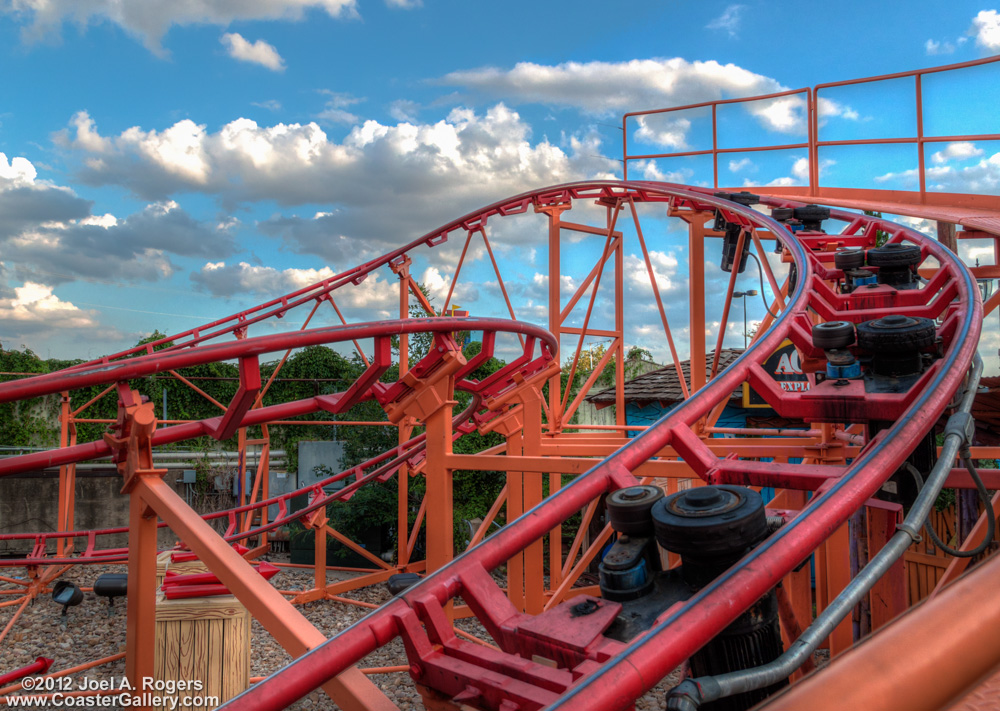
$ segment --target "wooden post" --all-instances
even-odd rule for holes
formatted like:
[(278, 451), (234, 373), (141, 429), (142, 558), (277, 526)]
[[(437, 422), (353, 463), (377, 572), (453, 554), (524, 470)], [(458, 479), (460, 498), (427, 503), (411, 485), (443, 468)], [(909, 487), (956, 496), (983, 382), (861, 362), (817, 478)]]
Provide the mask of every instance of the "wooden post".
[(952, 223), (936, 221), (937, 233), (937, 238), (939, 242), (953, 252), (957, 254), (957, 240), (956, 225)]

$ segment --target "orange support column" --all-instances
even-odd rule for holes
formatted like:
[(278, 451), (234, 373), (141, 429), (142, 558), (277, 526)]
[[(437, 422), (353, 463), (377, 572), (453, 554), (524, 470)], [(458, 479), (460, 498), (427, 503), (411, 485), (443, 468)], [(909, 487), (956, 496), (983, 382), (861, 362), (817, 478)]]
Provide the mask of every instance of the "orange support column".
[[(524, 455), (523, 434), (523, 407), (515, 406), (486, 425), (488, 431), (495, 431), (505, 437), (506, 456), (511, 457), (520, 457)], [(507, 560), (507, 591), (508, 599), (517, 610), (523, 612), (525, 608), (524, 589), (524, 567), (523, 554), (519, 553)], [(506, 477), (506, 517), (508, 522), (515, 520), (524, 512), (524, 472), (507, 470)]]
[[(409, 563), (408, 535), (409, 531), (409, 466), (404, 463), (397, 472), (397, 565), (403, 566)], [(399, 276), (399, 319), (409, 318), (409, 266), (411, 262), (408, 257), (398, 263), (390, 266)], [(401, 379), (409, 370), (408, 334), (400, 334), (399, 339), (399, 375)], [(408, 440), (412, 433), (414, 421), (412, 417), (405, 417), (398, 425), (398, 442), (401, 446)]]
[[(690, 392), (694, 393), (706, 383), (705, 287), (704, 280), (705, 276), (704, 221), (707, 217), (700, 222), (689, 223), (689, 263), (690, 267), (689, 286), (689, 331), (691, 356), (690, 361), (691, 382)], [(694, 215), (695, 220), (699, 215)]]
[(126, 674), (132, 686), (137, 689), (143, 689), (143, 679), (152, 678), (154, 671), (155, 617), (157, 538), (157, 516), (150, 510), (137, 491), (133, 490), (130, 496), (127, 624), (126, 641)]
[(451, 425), (454, 401), (446, 398), (439, 408), (426, 417), (426, 459), (425, 473), (428, 516), (426, 522), (427, 556), (427, 573), (438, 570), (453, 559), (454, 551), (452, 470), (447, 466), (447, 458), (452, 452), (452, 434)]
[[(824, 544), (825, 552), (825, 571), (824, 582), (826, 586), (827, 600), (833, 600), (847, 585), (850, 581), (849, 542), (848, 526), (845, 522)], [(852, 618), (848, 616), (837, 627), (829, 638), (831, 657), (849, 649), (853, 644)]]
[[(76, 464), (69, 464), (60, 466), (59, 473), (59, 492), (57, 522), (57, 531), (74, 531), (75, 487), (75, 480)], [(64, 391), (61, 395), (60, 424), (60, 447), (64, 448), (69, 444), (71, 421), (70, 397), (69, 393)], [(67, 556), (72, 549), (72, 540), (60, 538), (57, 541), (57, 552), (59, 556)]]
[[(548, 292), (549, 331), (555, 336), (557, 349), (554, 355), (557, 363), (560, 359), (562, 326), (560, 289), (561, 283), (561, 258), (560, 251), (561, 229), (561, 214), (572, 207), (568, 204), (537, 207), (535, 211), (548, 215), (548, 241), (549, 245), (548, 266), (549, 285)], [(549, 413), (552, 421), (548, 423), (551, 431), (561, 429), (561, 386), (560, 375), (557, 371), (548, 381), (549, 391)]]
[(466, 362), (459, 347), (450, 337), (435, 338), (435, 348), (443, 361), (424, 378), (414, 377), (412, 370), (407, 377), (409, 390), (396, 401), (383, 405), (390, 420), (397, 425), (408, 416), (423, 421), (426, 431), (424, 475), (426, 482), (425, 502), (426, 506), (427, 573), (438, 569), (454, 558), (452, 474), (448, 459), (452, 453), (454, 392), (454, 375)]
[[(876, 631), (906, 610), (907, 601), (905, 587), (905, 563), (902, 556), (876, 583), (870, 591), (870, 603), (872, 632)], [(902, 511), (892, 511), (887, 509), (870, 507), (868, 511), (868, 533), (870, 558), (874, 556), (888, 541), (895, 534), (897, 525), (902, 523)]]
[[(538, 614), (543, 611), (545, 602), (544, 565), (544, 541), (540, 539), (528, 545), (524, 550), (524, 595), (525, 611), (531, 614)], [(540, 391), (532, 387), (522, 396), (523, 412), (522, 444), (524, 454), (528, 456), (536, 456), (540, 454), (541, 434), (541, 409), (542, 397)], [(540, 503), (543, 498), (543, 474), (538, 472), (524, 472), (523, 477), (523, 511), (529, 510)]]
[[(812, 614), (813, 604), (810, 566), (807, 560), (800, 570), (787, 574), (781, 583), (788, 599), (795, 621), (801, 631), (811, 624), (813, 618)], [(802, 510), (806, 503), (806, 492), (791, 490), (781, 490), (775, 500), (780, 498), (781, 508)], [(786, 651), (794, 641), (783, 623), (781, 632)], [(797, 671), (792, 677), (793, 682), (803, 675)]]
[[(516, 609), (523, 612), (525, 608), (524, 589), (524, 564), (523, 555), (519, 553), (507, 561), (507, 579), (508, 597)], [(524, 514), (524, 473), (519, 471), (507, 471), (507, 520), (512, 521)], [(506, 436), (506, 450), (508, 456), (521, 456), (523, 452), (523, 437), (519, 426), (515, 431), (503, 432)]]

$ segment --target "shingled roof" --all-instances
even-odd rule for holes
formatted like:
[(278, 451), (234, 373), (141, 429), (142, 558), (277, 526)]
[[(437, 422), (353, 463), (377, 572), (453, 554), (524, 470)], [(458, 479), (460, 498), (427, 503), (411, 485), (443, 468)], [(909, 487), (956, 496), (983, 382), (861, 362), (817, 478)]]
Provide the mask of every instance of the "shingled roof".
[[(624, 398), (626, 403), (633, 403), (643, 407), (652, 403), (658, 403), (662, 406), (672, 405), (684, 399), (683, 390), (679, 381), (675, 366), (671, 364), (663, 368), (640, 375), (625, 383)], [(587, 396), (585, 400), (592, 403), (599, 409), (615, 404), (616, 390), (612, 387)], [(743, 349), (723, 349), (720, 354), (719, 367), (720, 371), (732, 363), (743, 353)], [(685, 360), (679, 365), (686, 379), (690, 380), (690, 360)], [(714, 351), (706, 356), (706, 371), (710, 373), (714, 356)], [(742, 386), (731, 394), (730, 399), (742, 401)]]

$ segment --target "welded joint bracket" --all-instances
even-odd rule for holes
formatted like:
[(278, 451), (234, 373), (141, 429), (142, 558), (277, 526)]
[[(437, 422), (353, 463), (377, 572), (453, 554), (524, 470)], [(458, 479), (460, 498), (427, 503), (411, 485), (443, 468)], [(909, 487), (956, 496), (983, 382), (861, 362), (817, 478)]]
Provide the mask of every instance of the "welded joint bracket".
[[(302, 516), (298, 520), (304, 527), (314, 530), (324, 528), (330, 520), (326, 515), (326, 511), (325, 507), (321, 507), (316, 510)], [(316, 489), (311, 492), (310, 499), (310, 504), (323, 496), (322, 489)]]
[(237, 391), (224, 414), (219, 421), (217, 427), (210, 433), (213, 438), (219, 441), (231, 438), (238, 430), (246, 413), (251, 409), (262, 386), (260, 370), (257, 356), (247, 356), (239, 359), (239, 386)]
[(464, 366), (466, 361), (459, 349), (450, 347), (446, 343), (439, 351), (440, 365), (423, 377), (416, 376), (417, 368), (411, 369), (401, 380), (409, 390), (393, 402), (381, 403), (390, 421), (397, 425), (405, 416), (411, 416), (425, 422), (430, 415), (447, 405), (458, 404), (452, 398), (454, 390), (454, 374)]
[(138, 391), (128, 387), (127, 383), (121, 381), (118, 385), (119, 397), (118, 420), (114, 426), (115, 434), (107, 433), (103, 435), (104, 441), (112, 449), (112, 459), (124, 480), (122, 493), (130, 493), (141, 476), (156, 476), (162, 478), (166, 473), (167, 469), (158, 469), (153, 466), (151, 445), (157, 422), (153, 403), (142, 397)]

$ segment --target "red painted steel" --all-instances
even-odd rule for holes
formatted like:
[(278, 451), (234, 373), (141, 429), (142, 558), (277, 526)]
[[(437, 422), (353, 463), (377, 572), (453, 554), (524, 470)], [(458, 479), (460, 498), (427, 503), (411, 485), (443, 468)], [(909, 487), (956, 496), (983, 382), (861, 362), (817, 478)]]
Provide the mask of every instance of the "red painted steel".
[[(931, 239), (881, 219), (834, 212), (846, 226), (840, 234), (791, 233), (765, 215), (712, 196), (711, 191), (660, 183), (589, 182), (545, 188), (502, 201), (453, 222), (378, 260), (240, 315), (189, 331), (178, 345), (145, 355), (128, 352), (49, 375), (0, 384), (0, 402), (127, 380), (204, 363), (240, 359), (240, 388), (220, 417), (158, 429), (137, 394), (119, 385), (122, 408), (118, 430), (105, 440), (0, 461), (0, 475), (115, 453), (128, 487), (135, 477), (132, 532), (142, 531), (145, 548), (156, 535), (147, 506), (178, 529), (192, 549), (220, 568), (217, 576), (259, 611), (274, 589), (244, 576), (246, 565), (222, 540), (202, 538), (208, 527), (156, 477), (147, 455), (151, 446), (204, 435), (229, 436), (240, 428), (318, 411), (342, 412), (363, 399), (376, 399), (396, 422), (417, 413), (436, 437), (415, 438), (366, 465), (332, 477), (329, 482), (378, 467), (331, 497), (316, 484), (308, 508), (289, 516), (286, 503), (296, 492), (216, 514), (229, 518), (228, 540), (240, 539), (298, 517), (322, 516), (325, 505), (405, 466), (435, 462), (434, 477), (451, 470), (448, 439), (481, 428), (513, 433), (520, 427), (541, 433), (543, 408), (554, 430), (563, 405), (556, 387), (543, 402), (540, 384), (552, 377), (557, 386), (558, 338), (541, 328), (499, 319), (435, 318), (308, 330), (246, 339), (245, 325), (316, 299), (331, 298), (335, 286), (360, 281), (377, 266), (403, 267), (409, 248), (441, 244), (453, 230), (480, 231), (490, 218), (534, 210), (547, 213), (558, 243), (558, 215), (577, 201), (595, 201), (609, 211), (602, 265), (614, 253), (619, 274), (621, 251), (613, 242), (617, 210), (639, 203), (660, 203), (691, 222), (692, 244), (701, 242), (705, 223), (717, 210), (730, 222), (766, 229), (780, 240), (799, 277), (779, 316), (731, 366), (703, 385), (704, 372), (692, 373), (694, 395), (653, 426), (565, 486), (541, 502), (541, 476), (526, 471), (520, 492), (529, 511), (450, 564), (450, 539), (435, 541), (433, 573), (352, 627), (310, 651), (226, 706), (241, 709), (279, 709), (350, 669), (367, 654), (400, 636), (410, 659), (410, 672), (424, 694), (498, 708), (511, 697), (525, 710), (541, 708), (607, 709), (624, 708), (712, 637), (828, 539), (877, 490), (936, 421), (960, 385), (974, 353), (983, 315), (977, 287), (956, 257)], [(664, 612), (652, 630), (626, 645), (602, 637), (616, 605), (580, 597), (564, 602), (557, 599), (536, 617), (519, 611), (488, 572), (528, 550), (540, 553), (540, 539), (608, 491), (636, 483), (637, 471), (669, 448), (705, 480), (817, 491), (801, 514), (689, 601)], [(871, 395), (821, 382), (806, 394), (785, 392), (767, 380), (760, 365), (787, 337), (808, 362), (821, 356), (810, 344), (811, 313), (823, 320), (867, 321), (893, 312), (940, 318), (941, 355), (908, 392)], [(818, 423), (829, 452), (805, 464), (759, 463), (719, 456), (698, 434), (721, 404), (747, 379), (780, 415)], [(343, 392), (253, 409), (262, 389), (256, 360), (260, 355), (323, 343), (356, 341), (373, 337), (376, 346), (364, 375)], [(914, 243), (942, 266), (922, 290), (900, 291), (884, 287), (845, 296), (829, 286), (843, 276), (831, 265), (836, 245), (872, 245), (879, 230), (889, 232), (891, 241)], [(125, 550), (97, 551), (93, 540), (107, 530), (6, 537), (35, 539), (34, 553), (9, 565), (116, 560)], [(437, 346), (395, 383), (378, 382), (390, 363), (389, 337), (431, 331)], [(830, 435), (830, 422), (858, 422), (875, 418), (896, 423), (865, 445), (849, 466), (843, 463), (846, 444)], [(465, 378), (492, 353), (496, 333), (514, 333), (524, 337), (523, 355), (480, 383)], [(460, 597), (499, 644), (499, 651), (457, 639), (449, 621), (454, 597)], [(273, 630), (299, 651), (314, 644), (315, 634), (300, 627), (299, 619), (277, 611), (268, 617)], [(484, 330), (483, 353), (466, 363), (456, 361), (455, 330)], [(72, 540), (87, 537), (84, 558), (47, 558), (47, 540)], [(283, 510), (276, 520), (237, 533), (238, 517), (276, 502)], [(470, 409), (452, 420), (447, 396), (452, 386), (475, 394)], [(421, 512), (449, 505), (450, 489), (430, 480)], [(524, 578), (521, 604), (542, 610), (542, 589)], [(508, 454), (528, 459), (546, 453), (508, 439)], [(559, 311), (557, 283), (551, 322), (556, 332), (570, 333)], [(622, 361), (619, 279), (614, 350)], [(239, 336), (235, 342), (205, 344), (208, 339), (231, 332)], [(602, 270), (596, 267), (585, 332)], [(573, 609), (585, 603), (599, 610), (580, 619)], [(764, 198), (765, 206), (795, 205), (784, 198)], [(129, 660), (131, 674), (149, 659)]]
[[(619, 187), (700, 210), (718, 209), (770, 230), (779, 237), (798, 268), (799, 280), (787, 310), (732, 366), (622, 449), (456, 561), (433, 574), (386, 605), (231, 702), (231, 708), (261, 709), (285, 706), (397, 636), (402, 636), (411, 660), (411, 677), (432, 687), (445, 683), (441, 677), (426, 678), (429, 663), (474, 686), (477, 672), (440, 630), (446, 602), (461, 595), (509, 656), (521, 650), (525, 635), (516, 631), (502, 634), (511, 606), (486, 574), (603, 493), (636, 482), (631, 472), (670, 444), (707, 479), (724, 464), (690, 430), (720, 399), (725, 398), (787, 337), (808, 353), (812, 347), (797, 320), (822, 299), (818, 286), (831, 273), (823, 259), (769, 218), (698, 191), (646, 183), (628, 183)], [(888, 402), (899, 410), (899, 418), (884, 437), (872, 441), (850, 466), (830, 474), (804, 512), (689, 601), (666, 612), (652, 629), (595, 667), (595, 659), (577, 660), (575, 684), (555, 699), (517, 686), (522, 708), (623, 709), (716, 634), (794, 568), (861, 506), (908, 455), (910, 446), (933, 425), (961, 383), (974, 353), (983, 315), (978, 290), (957, 257), (924, 236), (880, 219), (850, 216), (848, 225), (864, 231), (855, 239), (873, 244), (877, 229), (890, 231), (892, 241), (911, 240), (942, 265), (940, 281), (921, 291), (924, 299), (942, 297), (948, 314), (942, 329), (943, 355), (911, 395)], [(866, 321), (891, 306), (876, 299), (873, 303), (845, 302), (830, 313)], [(771, 463), (759, 481), (795, 489), (788, 476), (798, 468)], [(826, 403), (842, 401), (838, 392), (829, 392), (814, 399), (818, 420), (830, 414)], [(540, 675), (535, 688), (557, 683), (558, 672), (532, 671)], [(765, 395), (781, 414), (787, 393), (769, 392)], [(499, 678), (486, 684), (500, 689), (505, 682)], [(575, 192), (578, 186), (564, 186), (553, 190)]]
[(53, 660), (45, 657), (38, 657), (33, 663), (0, 675), (0, 687), (5, 685), (22, 679), (29, 676), (45, 674), (52, 665)]
[[(514, 380), (542, 369), (552, 359), (555, 346), (553, 338), (542, 329), (526, 324), (495, 319), (428, 318), (417, 321), (390, 321), (359, 326), (344, 326), (249, 339), (180, 351), (165, 350), (113, 364), (71, 369), (47, 376), (0, 384), (0, 401), (14, 400), (96, 383), (119, 382), (161, 371), (233, 358), (257, 357), (265, 353), (297, 347), (375, 336), (387, 344), (385, 336), (419, 332), (447, 334), (457, 330), (480, 330), (485, 333), (483, 350), (458, 371), (459, 387), (476, 395), (470, 408), (453, 424), (459, 436), (468, 429), (467, 420), (482, 396), (497, 396), (517, 385)], [(387, 478), (408, 460), (420, 455), (426, 438), (421, 434), (396, 451), (391, 451), (350, 470), (332, 476), (311, 486), (254, 504), (204, 516), (206, 520), (242, 514), (277, 504), (285, 510), (275, 521), (240, 532), (227, 531), (227, 540), (240, 540), (277, 527), (322, 508), (334, 500), (344, 500), (368, 481)], [(410, 389), (401, 382), (389, 386), (370, 376), (364, 388), (354, 386), (343, 394), (321, 396), (252, 410), (242, 416), (241, 426), (265, 423), (281, 418), (323, 410), (339, 410), (343, 402), (368, 397), (387, 403)], [(0, 477), (58, 463), (67, 464), (108, 455), (113, 450), (105, 441), (98, 441), (51, 451), (0, 460)], [(463, 377), (491, 356), (496, 331), (516, 333), (527, 337), (524, 354), (479, 384)], [(150, 438), (154, 446), (218, 432), (218, 418), (158, 429)], [(44, 550), (46, 541), (122, 533), (129, 529), (116, 528), (66, 533), (34, 534), (0, 534), (0, 540), (36, 540), (36, 549)], [(0, 566), (21, 566), (32, 563), (83, 562), (77, 558), (58, 558), (31, 555), (26, 559), (0, 559)], [(86, 558), (103, 563), (124, 559), (127, 551), (120, 549), (97, 551), (88, 543)], [(361, 473), (384, 460), (389, 460), (331, 495), (322, 494), (322, 487)], [(440, 352), (434, 349), (411, 371), (418, 375), (434, 371), (440, 361)], [(305, 508), (292, 514), (287, 513), (291, 499), (306, 492), (318, 493)], [(378, 350), (379, 363), (371, 372), (384, 372), (390, 354), (385, 347)], [(539, 345), (539, 357), (533, 357), (536, 340)]]

